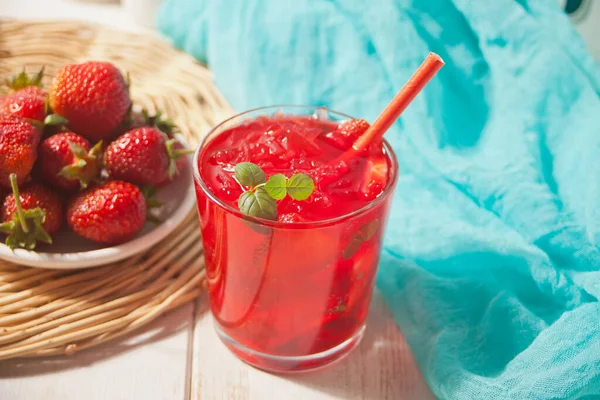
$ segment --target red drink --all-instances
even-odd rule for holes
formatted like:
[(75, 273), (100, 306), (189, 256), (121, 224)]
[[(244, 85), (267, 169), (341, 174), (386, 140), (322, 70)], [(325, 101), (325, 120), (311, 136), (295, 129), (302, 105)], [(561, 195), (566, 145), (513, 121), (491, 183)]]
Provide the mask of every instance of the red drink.
[[(350, 118), (341, 114), (310, 107), (282, 107), (262, 109), (239, 115), (215, 128), (198, 149), (194, 162), (196, 186), (211, 305), (218, 333), (226, 345), (241, 359), (260, 368), (273, 371), (296, 371), (316, 368), (340, 358), (356, 346), (363, 334), (391, 197), (397, 176), (397, 161), (387, 144), (373, 146), (364, 154), (344, 163), (333, 161), (349, 147), (363, 126), (354, 122), (339, 124)], [(308, 199), (300, 201), (287, 197), (277, 202), (277, 220), (260, 219), (243, 214), (238, 207), (238, 199), (245, 190), (235, 179), (234, 166), (242, 162), (251, 162), (259, 166), (268, 177), (282, 172), (287, 178), (296, 173), (306, 174), (314, 180), (314, 190)]]

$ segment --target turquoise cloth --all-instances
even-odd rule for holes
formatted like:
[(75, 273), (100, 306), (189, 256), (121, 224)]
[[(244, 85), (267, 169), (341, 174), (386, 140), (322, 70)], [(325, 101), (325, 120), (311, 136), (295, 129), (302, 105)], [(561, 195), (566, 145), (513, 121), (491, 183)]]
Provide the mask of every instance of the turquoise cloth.
[(222, 92), (237, 110), (283, 103), (323, 105), (372, 121), (431, 50), (440, 54), (448, 63), (387, 134), (398, 154), (402, 171), (395, 197), (377, 282), (409, 343), (432, 390), (441, 399), (600, 399), (600, 390), (600, 98), (600, 71), (555, 0), (303, 0), (288, 1), (278, 0), (166, 0), (158, 20), (159, 29), (175, 43), (209, 65)]

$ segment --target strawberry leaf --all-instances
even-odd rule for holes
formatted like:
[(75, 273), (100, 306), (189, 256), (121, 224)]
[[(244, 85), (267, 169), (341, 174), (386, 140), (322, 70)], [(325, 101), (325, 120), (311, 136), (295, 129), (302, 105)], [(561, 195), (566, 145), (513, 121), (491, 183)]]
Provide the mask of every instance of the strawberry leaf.
[(154, 224), (160, 224), (162, 221), (162, 219), (154, 213), (154, 211), (160, 209), (164, 204), (155, 198), (157, 193), (157, 189), (150, 185), (145, 185), (140, 187), (140, 191), (141, 191), (146, 203), (147, 212), (147, 216), (146, 220)]
[(83, 190), (87, 188), (91, 182), (96, 181), (100, 175), (102, 152), (102, 141), (99, 142), (87, 152), (83, 147), (75, 143), (69, 141), (68, 143), (70, 151), (72, 152), (75, 159), (73, 163), (62, 168), (58, 175), (69, 180), (78, 180), (80, 184), (80, 189)]
[(41, 82), (43, 77), (44, 71), (44, 67), (42, 67), (40, 71), (31, 77), (26, 73), (25, 69), (20, 73), (12, 79), (6, 79), (5, 82), (6, 85), (13, 90), (19, 90), (31, 86), (41, 86)]
[(70, 151), (74, 154), (75, 157), (82, 159), (86, 157), (87, 153), (85, 149), (81, 146), (73, 142), (69, 141), (68, 143)]
[(162, 118), (162, 111), (157, 111), (154, 116), (150, 116), (147, 110), (144, 109), (142, 112), (145, 120), (148, 125), (156, 128), (165, 133), (171, 138), (175, 133), (179, 132), (179, 128), (172, 119)]

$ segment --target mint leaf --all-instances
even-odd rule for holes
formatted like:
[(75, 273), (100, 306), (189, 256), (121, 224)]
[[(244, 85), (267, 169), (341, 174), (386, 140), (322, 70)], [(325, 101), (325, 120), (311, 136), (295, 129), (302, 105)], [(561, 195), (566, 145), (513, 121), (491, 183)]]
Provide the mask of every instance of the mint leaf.
[(287, 193), (295, 200), (306, 200), (310, 196), (314, 189), (314, 183), (312, 179), (308, 176), (302, 173), (298, 173), (289, 178), (287, 182)]
[(241, 194), (238, 200), (238, 206), (241, 212), (247, 215), (255, 217), (273, 220), (277, 220), (277, 205), (275, 200), (268, 194), (264, 188), (260, 187), (253, 191), (247, 191)]
[(264, 172), (261, 168), (254, 164), (249, 162), (243, 162), (235, 165), (235, 177), (240, 184), (244, 186), (252, 187), (266, 182), (266, 176)]
[(351, 238), (343, 252), (343, 260), (346, 260), (354, 256), (358, 251), (362, 245), (365, 241), (364, 238), (359, 235), (356, 235)]
[(348, 243), (344, 251), (343, 255), (343, 259), (346, 260), (354, 256), (358, 251), (364, 242), (371, 240), (379, 228), (379, 219), (377, 218), (370, 221), (361, 226), (354, 234)]
[(266, 191), (273, 199), (277, 200), (281, 200), (286, 197), (287, 191), (287, 186), (286, 188), (287, 178), (282, 174), (275, 174), (269, 178), (264, 187)]
[(359, 234), (363, 237), (365, 241), (371, 240), (379, 228), (379, 219), (377, 218), (375, 219), (370, 221), (359, 228)]

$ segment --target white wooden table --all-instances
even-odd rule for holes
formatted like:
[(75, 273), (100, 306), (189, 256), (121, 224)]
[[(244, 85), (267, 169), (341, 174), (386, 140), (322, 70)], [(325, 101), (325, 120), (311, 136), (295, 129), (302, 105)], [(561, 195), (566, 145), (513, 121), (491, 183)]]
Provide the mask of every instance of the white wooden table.
[[(88, 350), (70, 357), (0, 361), (0, 400), (189, 400), (212, 399), (245, 400), (353, 399), (376, 400), (428, 399), (433, 397), (422, 378), (403, 337), (377, 294), (371, 308), (366, 335), (359, 347), (345, 360), (330, 368), (311, 374), (283, 377), (267, 374), (245, 365), (228, 352), (214, 333), (206, 296), (171, 312), (155, 321), (150, 326), (131, 337)], [(131, 20), (118, 4), (91, 4), (80, 1), (48, 0), (0, 0), (0, 17), (83, 19), (136, 30)]]

